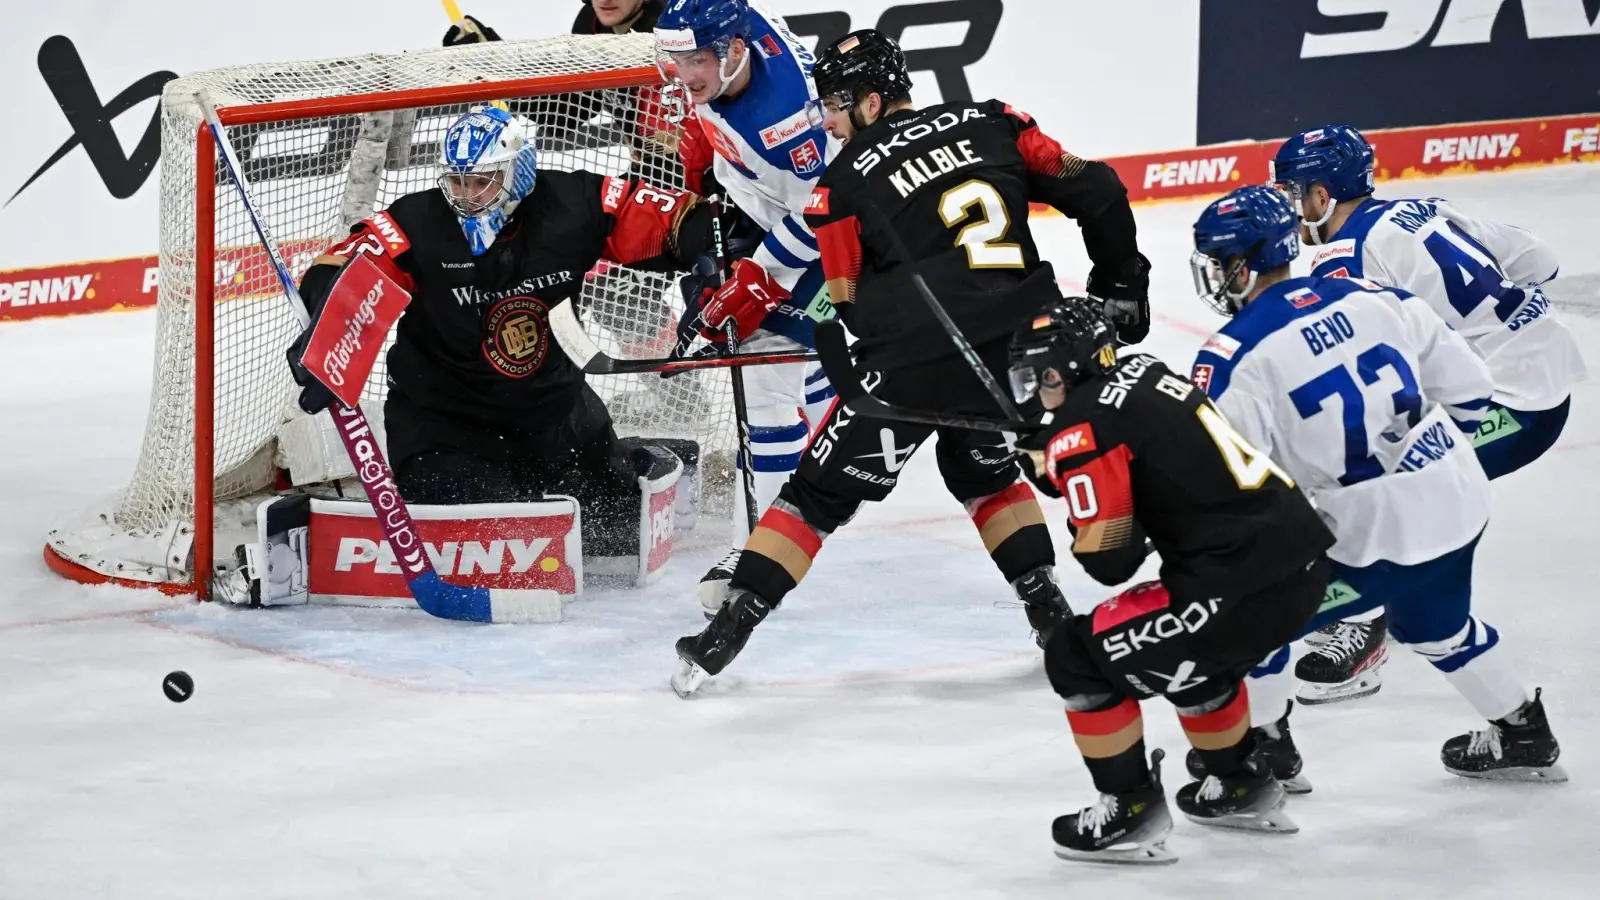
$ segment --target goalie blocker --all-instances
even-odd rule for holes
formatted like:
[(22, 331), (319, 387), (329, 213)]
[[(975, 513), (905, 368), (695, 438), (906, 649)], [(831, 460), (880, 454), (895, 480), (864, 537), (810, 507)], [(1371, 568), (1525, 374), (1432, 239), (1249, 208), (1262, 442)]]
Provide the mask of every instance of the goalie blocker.
[[(617, 557), (586, 557), (583, 551), (580, 503), (573, 497), (551, 496), (541, 501), (452, 505), (413, 505), (409, 507), (424, 548), (435, 569), (453, 584), (499, 591), (538, 592), (531, 612), (519, 620), (545, 623), (561, 621), (564, 601), (582, 593), (585, 573), (624, 577), (641, 586), (657, 579), (672, 555), (676, 527), (692, 528), (701, 478), (694, 443), (671, 441), (682, 446), (639, 445), (634, 452), (641, 469), (636, 554)], [(258, 606), (298, 605), (312, 603), (366, 606), (416, 606), (395, 551), (386, 540), (372, 504), (364, 500), (323, 499), (297, 493), (264, 502), (257, 510), (257, 541), (236, 548), (237, 569), (217, 576), (212, 596), (236, 604)]]

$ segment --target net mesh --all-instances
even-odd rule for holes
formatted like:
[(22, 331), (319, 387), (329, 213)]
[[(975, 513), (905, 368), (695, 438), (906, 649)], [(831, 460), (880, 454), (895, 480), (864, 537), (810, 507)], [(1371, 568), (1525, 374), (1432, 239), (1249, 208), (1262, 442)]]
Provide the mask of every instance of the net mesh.
[[(154, 580), (182, 580), (171, 549), (129, 549), (126, 544), (144, 537), (170, 541), (194, 516), (195, 340), (196, 232), (196, 136), (203, 119), (195, 98), (202, 91), (220, 108), (376, 94), (390, 95), (379, 111), (306, 116), (297, 110), (278, 120), (228, 128), (256, 203), (297, 279), (319, 253), (361, 219), (407, 193), (433, 188), (440, 140), (449, 123), (471, 104), (446, 102), (451, 85), (510, 85), (497, 98), (536, 124), (540, 168), (630, 174), (663, 186), (682, 187), (682, 172), (671, 149), (676, 131), (662, 106), (648, 34), (570, 36), (359, 58), (235, 67), (192, 74), (167, 84), (162, 101), (160, 288), (154, 381), (144, 442), (130, 485), (97, 517), (97, 548), (73, 547), (70, 534), (51, 534), (68, 559), (109, 574)], [(259, 246), (225, 168), (218, 162), (215, 208), (214, 504), (258, 493), (272, 484), (274, 435), (295, 412), (294, 387), (282, 354), (299, 331), (268, 259)], [(666, 379), (653, 375), (590, 378), (611, 409), (619, 434), (696, 438), (707, 451), (728, 451), (734, 441), (727, 373), (718, 369)], [(588, 274), (579, 302), (587, 329), (611, 355), (636, 358), (666, 355), (681, 305), (673, 276), (602, 264)], [(381, 357), (364, 393), (367, 401), (382, 401), (385, 380)], [(584, 89), (585, 80), (631, 85)], [(525, 82), (565, 76), (558, 86)]]

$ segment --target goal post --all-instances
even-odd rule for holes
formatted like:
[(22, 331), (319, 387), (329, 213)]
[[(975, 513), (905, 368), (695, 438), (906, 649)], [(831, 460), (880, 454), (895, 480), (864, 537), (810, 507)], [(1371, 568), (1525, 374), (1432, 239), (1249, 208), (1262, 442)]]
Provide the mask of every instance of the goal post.
[[(87, 583), (111, 582), (206, 596), (214, 562), (225, 561), (252, 530), (255, 504), (292, 484), (320, 484), (339, 478), (341, 461), (322, 459), (319, 419), (299, 413), (284, 353), (298, 331), (273, 272), (228, 184), (194, 97), (209, 93), (296, 278), (355, 222), (410, 192), (434, 188), (439, 142), (448, 123), (471, 105), (497, 101), (535, 122), (540, 171), (585, 169), (680, 188), (684, 177), (673, 149), (676, 135), (654, 63), (651, 35), (557, 37), (328, 60), (251, 65), (194, 73), (170, 82), (163, 93), (159, 294), (150, 411), (137, 464), (126, 489), (57, 526), (46, 538), (45, 560), (58, 574)], [(589, 378), (611, 410), (619, 435), (695, 438), (704, 456), (731, 455), (734, 440), (727, 372), (709, 369), (667, 379), (651, 374)], [(578, 302), (586, 330), (617, 357), (655, 357), (671, 346), (680, 303), (672, 276), (601, 263), (586, 273)], [(386, 378), (381, 358), (364, 390), (362, 405), (380, 430)]]

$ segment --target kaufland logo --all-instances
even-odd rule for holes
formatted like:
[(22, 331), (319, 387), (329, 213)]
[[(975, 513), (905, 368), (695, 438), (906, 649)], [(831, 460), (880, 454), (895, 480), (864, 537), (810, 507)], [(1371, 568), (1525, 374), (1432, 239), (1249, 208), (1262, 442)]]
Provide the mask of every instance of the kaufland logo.
[(1480, 160), (1498, 160), (1522, 155), (1517, 145), (1519, 135), (1512, 133), (1426, 139), (1422, 161), (1425, 165), (1436, 161), (1447, 163)]
[(1167, 188), (1180, 186), (1218, 184), (1238, 180), (1240, 176), (1236, 170), (1237, 156), (1227, 156), (1151, 164), (1147, 165), (1144, 180), (1144, 188), (1148, 189), (1158, 185)]
[[(442, 575), (519, 574), (531, 571), (536, 565), (544, 572), (553, 572), (560, 568), (560, 560), (543, 552), (551, 543), (551, 538), (535, 538), (531, 540), (449, 541), (439, 544), (424, 542), (424, 546), (437, 572)], [(343, 537), (340, 542), (334, 567), (335, 571), (350, 572), (358, 566), (371, 566), (374, 574), (399, 576), (402, 572), (388, 543), (355, 537)]]

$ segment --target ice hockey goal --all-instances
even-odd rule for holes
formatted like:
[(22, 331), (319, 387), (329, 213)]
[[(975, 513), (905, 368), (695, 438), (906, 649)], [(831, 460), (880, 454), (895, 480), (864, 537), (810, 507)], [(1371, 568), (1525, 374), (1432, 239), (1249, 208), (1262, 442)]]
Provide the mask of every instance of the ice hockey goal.
[[(215, 152), (194, 97), (203, 89), (218, 107), (256, 198), (297, 277), (318, 252), (357, 221), (404, 194), (433, 186), (439, 141), (449, 122), (472, 104), (499, 100), (537, 124), (540, 169), (584, 169), (611, 174), (632, 173), (663, 185), (683, 185), (673, 148), (676, 130), (663, 105), (649, 34), (620, 36), (571, 36), (388, 55), (235, 67), (192, 74), (169, 83), (163, 93), (158, 327), (150, 412), (135, 472), (124, 491), (50, 532), (44, 554), (53, 569), (80, 582), (112, 581), (204, 595), (215, 560), (227, 559), (257, 500), (292, 474), (296, 482), (334, 473), (284, 472), (290, 443), (317, 443), (316, 421), (298, 414), (283, 353), (297, 331), (284, 296)], [(664, 380), (656, 376), (617, 376), (590, 380), (611, 408), (619, 434), (695, 437), (708, 452), (729, 450), (734, 438), (726, 372), (710, 371)], [(581, 298), (587, 327), (614, 356), (658, 356), (669, 346), (678, 293), (667, 276), (612, 266), (590, 271)], [(379, 413), (385, 384), (381, 364), (366, 387), (363, 408)]]

